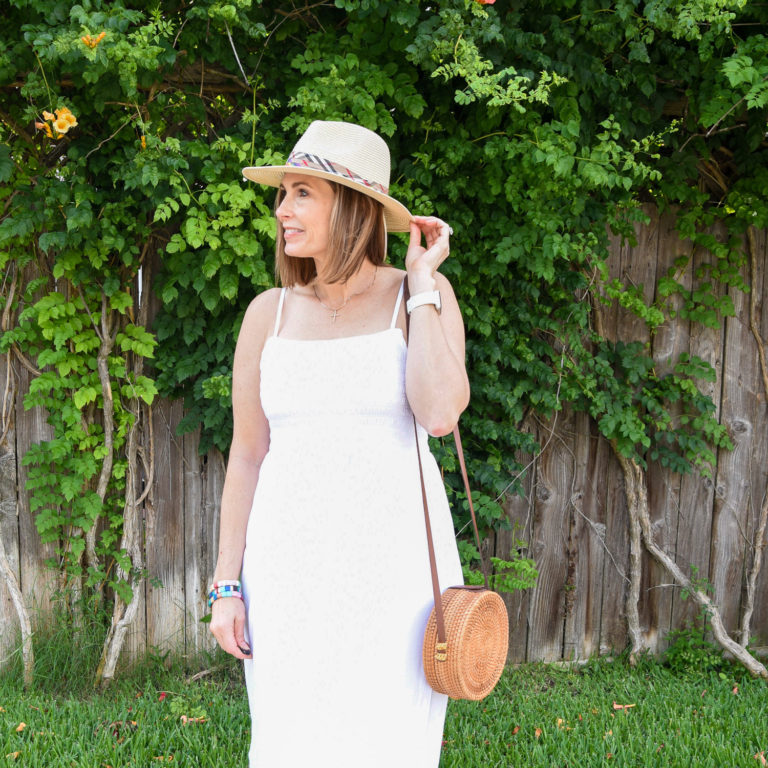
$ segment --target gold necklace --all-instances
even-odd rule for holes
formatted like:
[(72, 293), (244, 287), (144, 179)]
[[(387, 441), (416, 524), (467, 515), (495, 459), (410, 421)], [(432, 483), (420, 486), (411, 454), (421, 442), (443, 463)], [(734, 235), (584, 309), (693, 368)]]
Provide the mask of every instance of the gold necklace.
[(375, 267), (373, 278), (369, 284), (363, 289), (355, 293), (350, 294), (339, 307), (336, 308), (330, 307), (321, 300), (317, 292), (315, 283), (313, 281), (313, 291), (316, 298), (321, 305), (323, 307), (332, 313), (331, 318), (332, 322), (335, 322), (337, 315), (347, 304), (353, 297), (358, 296), (368, 291), (373, 285), (375, 281), (377, 273), (377, 267)]

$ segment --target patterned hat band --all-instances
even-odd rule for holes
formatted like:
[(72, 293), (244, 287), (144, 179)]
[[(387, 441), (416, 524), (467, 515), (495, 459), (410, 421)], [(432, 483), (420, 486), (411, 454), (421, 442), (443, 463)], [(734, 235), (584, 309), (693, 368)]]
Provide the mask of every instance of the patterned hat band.
[(320, 157), (302, 152), (292, 152), (285, 164), (287, 165), (300, 168), (306, 168), (331, 173), (361, 184), (378, 192), (388, 195), (388, 188), (377, 182), (366, 179), (356, 174), (342, 165)]

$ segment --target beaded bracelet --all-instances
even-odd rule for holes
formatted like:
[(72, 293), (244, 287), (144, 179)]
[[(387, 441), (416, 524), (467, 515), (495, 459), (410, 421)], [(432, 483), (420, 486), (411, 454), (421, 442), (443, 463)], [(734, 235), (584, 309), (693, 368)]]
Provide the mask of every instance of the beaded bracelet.
[(228, 597), (243, 599), (241, 582), (238, 580), (223, 580), (214, 582), (208, 594), (208, 606), (211, 607), (216, 600), (221, 598)]
[(217, 589), (220, 587), (237, 587), (239, 590), (242, 585), (239, 579), (222, 579), (219, 581), (214, 581), (208, 589), (209, 593), (213, 589)]

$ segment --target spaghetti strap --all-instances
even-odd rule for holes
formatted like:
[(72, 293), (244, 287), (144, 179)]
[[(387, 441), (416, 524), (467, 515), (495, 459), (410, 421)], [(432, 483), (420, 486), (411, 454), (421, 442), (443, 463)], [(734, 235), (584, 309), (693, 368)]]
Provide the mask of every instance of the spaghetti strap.
[(404, 291), (405, 280), (407, 279), (407, 275), (404, 277), (400, 287), (392, 317), (390, 328), (392, 329), (396, 327), (399, 311)]
[(277, 311), (276, 316), (274, 329), (273, 336), (277, 336), (278, 334), (281, 318), (286, 289), (284, 286), (281, 290)]

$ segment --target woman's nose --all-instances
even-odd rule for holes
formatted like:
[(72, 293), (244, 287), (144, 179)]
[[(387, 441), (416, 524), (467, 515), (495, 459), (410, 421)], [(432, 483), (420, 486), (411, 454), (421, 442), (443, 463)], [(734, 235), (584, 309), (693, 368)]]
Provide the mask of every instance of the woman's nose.
[(279, 204), (276, 209), (276, 215), (278, 219), (282, 220), (288, 216), (288, 212), (287, 195), (285, 195)]

